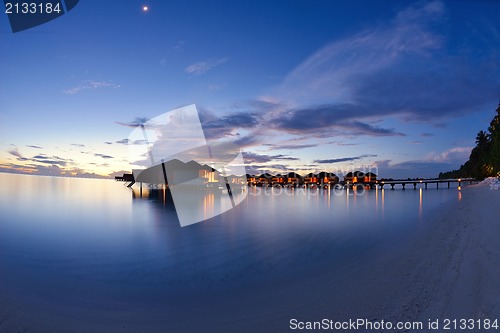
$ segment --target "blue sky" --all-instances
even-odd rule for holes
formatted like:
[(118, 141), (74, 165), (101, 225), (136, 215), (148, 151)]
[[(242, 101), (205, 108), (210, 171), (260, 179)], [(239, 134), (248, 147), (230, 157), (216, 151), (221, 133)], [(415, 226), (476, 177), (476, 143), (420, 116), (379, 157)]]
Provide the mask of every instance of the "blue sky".
[(496, 1), (171, 1), (107, 1), (81, 0), (77, 7), (62, 17), (35, 28), (13, 34), (6, 15), (0, 16), (0, 88), (0, 171), (51, 175), (102, 176), (130, 170), (126, 140), (132, 128), (118, 124), (132, 122), (137, 118), (151, 118), (178, 107), (196, 103), (208, 140), (228, 139), (240, 146), (252, 172), (281, 171), (283, 167), (300, 172), (319, 170), (341, 172), (366, 166), (377, 168), (380, 177), (435, 177), (439, 172), (458, 168), (468, 157), (478, 131), (487, 128), (500, 98), (500, 3)]

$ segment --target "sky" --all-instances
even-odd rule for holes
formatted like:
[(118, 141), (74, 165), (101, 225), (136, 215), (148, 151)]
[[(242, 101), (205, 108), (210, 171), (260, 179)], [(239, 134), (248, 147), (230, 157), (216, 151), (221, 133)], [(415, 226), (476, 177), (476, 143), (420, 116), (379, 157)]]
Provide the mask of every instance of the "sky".
[(89, 177), (108, 177), (132, 170), (127, 139), (133, 129), (129, 125), (187, 105), (196, 104), (207, 141), (224, 139), (240, 146), (250, 173), (294, 171), (301, 173), (325, 170), (339, 173), (368, 168), (384, 178), (436, 177), (439, 172), (456, 169), (468, 159), (478, 131), (487, 129), (500, 99), (500, 2), (492, 0), (420, 1), (280, 1), (110, 1), (82, 0), (73, 10), (50, 22), (22, 32), (12, 33), (6, 14), (0, 16), (0, 172)]

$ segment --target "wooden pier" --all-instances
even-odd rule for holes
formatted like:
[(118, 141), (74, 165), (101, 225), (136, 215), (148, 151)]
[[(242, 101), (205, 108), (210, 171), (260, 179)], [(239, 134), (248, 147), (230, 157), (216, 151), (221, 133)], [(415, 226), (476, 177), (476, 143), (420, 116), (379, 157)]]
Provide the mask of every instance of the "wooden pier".
[(394, 190), (395, 185), (401, 185), (404, 191), (407, 185), (413, 186), (413, 189), (417, 189), (418, 184), (422, 184), (426, 190), (429, 184), (436, 184), (436, 188), (439, 189), (439, 184), (447, 184), (447, 188), (450, 188), (450, 183), (458, 183), (458, 188), (463, 183), (469, 182), (471, 184), (476, 180), (472, 178), (461, 178), (459, 179), (440, 179), (418, 180), (384, 180), (376, 181), (375, 186), (379, 185), (378, 186), (383, 189), (385, 185), (390, 185), (392, 190)]
[[(402, 189), (405, 190), (407, 185), (412, 186), (415, 191), (420, 184), (420, 188), (428, 189), (429, 184), (436, 184), (435, 188), (439, 190), (440, 184), (446, 184), (447, 188), (450, 188), (452, 183), (458, 183), (459, 189), (463, 183), (468, 183), (472, 184), (477, 179), (471, 178), (445, 179), (426, 179), (386, 180), (364, 179), (361, 181), (346, 181), (340, 182), (337, 177), (334, 182), (325, 182), (324, 178), (317, 179), (313, 182), (293, 183), (286, 183), (284, 180), (280, 182), (258, 182), (247, 177), (248, 186), (281, 187), (293, 187), (316, 188), (323, 188), (328, 189), (340, 186), (343, 188), (353, 188), (364, 187), (372, 189), (377, 188), (383, 189), (386, 185), (391, 186), (391, 190), (394, 190), (396, 185), (401, 185)], [(121, 181), (130, 183), (126, 186), (131, 187), (135, 182), (134, 174), (125, 174), (115, 177), (116, 181)], [(142, 189), (142, 182), (141, 184), (141, 191)]]
[(127, 187), (131, 187), (135, 182), (135, 180), (133, 174), (130, 174), (126, 173), (122, 175), (124, 176), (115, 176), (115, 180), (118, 181), (125, 182), (129, 182), (129, 184), (127, 184)]

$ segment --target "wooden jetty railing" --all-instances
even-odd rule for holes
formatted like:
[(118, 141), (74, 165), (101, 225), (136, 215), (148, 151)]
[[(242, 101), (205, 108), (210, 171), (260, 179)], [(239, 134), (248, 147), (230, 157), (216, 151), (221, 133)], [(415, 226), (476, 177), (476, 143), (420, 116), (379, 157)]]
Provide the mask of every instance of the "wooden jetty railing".
[(473, 178), (461, 178), (457, 179), (439, 179), (417, 180), (379, 180), (374, 183), (382, 188), (386, 185), (390, 185), (393, 190), (395, 185), (401, 185), (404, 191), (406, 185), (413, 185), (413, 189), (416, 189), (418, 184), (423, 184), (426, 190), (428, 188), (428, 184), (436, 184), (436, 188), (439, 189), (439, 184), (447, 183), (447, 188), (450, 188), (450, 183), (458, 183), (459, 188), (462, 183), (468, 182), (471, 184), (476, 180)]

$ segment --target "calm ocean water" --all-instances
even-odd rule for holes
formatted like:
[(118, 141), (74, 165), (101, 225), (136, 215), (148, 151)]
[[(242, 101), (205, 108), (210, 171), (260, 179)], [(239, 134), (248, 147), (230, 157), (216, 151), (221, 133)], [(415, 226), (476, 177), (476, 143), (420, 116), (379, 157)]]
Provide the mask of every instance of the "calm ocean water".
[[(233, 319), (259, 317), (283, 307), (299, 308), (315, 301), (304, 296), (299, 299), (280, 290), (313, 281), (323, 275), (339, 272), (367, 261), (397, 242), (402, 241), (428, 221), (445, 202), (460, 200), (461, 193), (457, 189), (397, 190), (344, 191), (335, 193), (327, 190), (285, 190), (250, 188), (247, 198), (236, 208), (204, 222), (181, 228), (174, 209), (162, 192), (140, 198), (137, 190), (133, 192), (122, 184), (109, 180), (42, 177), (0, 173), (0, 276), (1, 306), (12, 304), (48, 327), (56, 318), (77, 324), (85, 313), (85, 320), (97, 322), (108, 328), (124, 322), (141, 327), (141, 323), (148, 323), (165, 331), (175, 331), (175, 327), (196, 327), (194, 317), (221, 323), (229, 317)], [(209, 210), (218, 198), (209, 196), (200, 202), (199, 208)], [(263, 300), (274, 296), (277, 301), (267, 305)]]

